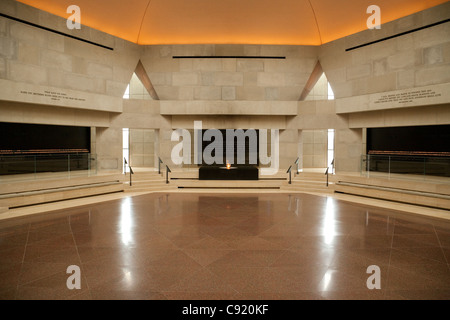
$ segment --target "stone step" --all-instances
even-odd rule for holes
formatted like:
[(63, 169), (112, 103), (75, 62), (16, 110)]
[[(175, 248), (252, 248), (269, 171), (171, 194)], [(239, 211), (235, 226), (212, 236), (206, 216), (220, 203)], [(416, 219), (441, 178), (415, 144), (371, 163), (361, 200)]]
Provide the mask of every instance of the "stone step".
[[(319, 176), (323, 176), (325, 175), (326, 169), (323, 169), (323, 171), (316, 171), (312, 172), (308, 171), (300, 171), (295, 175), (300, 176), (310, 177)], [(331, 171), (330, 174), (331, 176)]]
[(128, 193), (135, 192), (155, 192), (164, 191), (177, 190), (178, 188), (177, 186), (173, 185), (168, 185), (163, 185), (143, 186), (134, 186), (134, 185), (130, 187), (129, 186), (124, 189), (124, 192)]
[(110, 193), (123, 192), (125, 187), (121, 181), (109, 181), (111, 182), (95, 183), (91, 183), (83, 185), (79, 185), (56, 188), (52, 188), (30, 191), (10, 193), (11, 194), (4, 194), (0, 196), (0, 206), (3, 207), (13, 208), (33, 205), (60, 201), (65, 200), (75, 199)]
[[(135, 180), (146, 180), (159, 179), (163, 178), (163, 174), (158, 174), (158, 172), (154, 172), (156, 173), (135, 173), (132, 175), (132, 179)], [(124, 180), (129, 180), (129, 174), (128, 172), (126, 176), (124, 176)]]
[[(318, 181), (326, 183), (327, 177), (325, 174), (299, 174), (292, 178), (293, 181)], [(328, 175), (328, 180), (331, 181), (335, 181), (336, 179), (335, 175), (330, 175), (332, 174)]]
[(19, 193), (48, 190), (54, 189), (59, 190), (62, 188), (96, 184), (122, 181), (126, 181), (123, 174), (117, 174), (100, 174), (92, 176), (79, 176), (70, 178), (64, 177), (52, 179), (35, 179), (33, 175), (27, 175), (28, 178), (24, 180), (14, 181), (8, 180), (13, 178), (7, 177), (3, 182), (3, 176), (0, 186), (0, 195), (6, 194)]
[(326, 189), (330, 187), (336, 185), (333, 183), (329, 183), (328, 186), (324, 183), (320, 182), (321, 183), (310, 183), (293, 182), (290, 184), (285, 184), (288, 186), (292, 186), (292, 187), (309, 189), (313, 188), (320, 189)]
[(234, 180), (172, 180), (171, 183), (181, 188), (202, 188), (225, 189), (278, 189), (287, 182), (284, 181), (269, 180), (265, 181), (258, 180), (254, 181)]
[(131, 187), (129, 182), (124, 183), (124, 187), (126, 188), (133, 187), (149, 187), (158, 186), (162, 186), (166, 185), (166, 181), (132, 181), (131, 185)]
[[(199, 169), (188, 169), (184, 171), (178, 171), (180, 170), (173, 169), (169, 176), (170, 178), (175, 180), (176, 179), (180, 180), (185, 179), (199, 179)], [(285, 170), (280, 170), (279, 172), (273, 175), (259, 175), (259, 179), (262, 180), (272, 180), (281, 181), (286, 180), (288, 179), (288, 175)], [(163, 175), (165, 178), (165, 173)]]
[(327, 186), (319, 187), (311, 187), (301, 186), (289, 185), (285, 185), (280, 188), (280, 190), (291, 191), (295, 191), (309, 193), (325, 193), (330, 194), (334, 193), (334, 186), (325, 187)]
[[(165, 182), (166, 180), (165, 178), (159, 177), (151, 179), (147, 178), (141, 178), (132, 176), (131, 181), (133, 182), (131, 183), (144, 182)], [(129, 183), (130, 181), (130, 179), (128, 179), (123, 182), (125, 183)]]
[(335, 188), (335, 192), (343, 194), (347, 194), (365, 197), (392, 201), (412, 204), (445, 209), (450, 209), (450, 196), (446, 194), (430, 192), (425, 192), (421, 190), (410, 190), (387, 186), (378, 186), (365, 184), (361, 184), (349, 182), (338, 182)]
[(427, 193), (450, 195), (450, 183), (448, 182), (448, 178), (438, 177), (433, 178), (429, 177), (426, 181), (416, 177), (407, 175), (399, 175), (390, 178), (372, 177), (342, 175), (338, 175), (336, 181), (343, 185), (344, 183), (377, 187), (386, 187), (405, 190), (409, 190)]
[[(326, 177), (324, 180), (323, 177), (319, 180), (303, 179), (293, 179), (291, 183), (293, 184), (310, 185), (326, 185)], [(330, 179), (329, 182), (330, 184)]]

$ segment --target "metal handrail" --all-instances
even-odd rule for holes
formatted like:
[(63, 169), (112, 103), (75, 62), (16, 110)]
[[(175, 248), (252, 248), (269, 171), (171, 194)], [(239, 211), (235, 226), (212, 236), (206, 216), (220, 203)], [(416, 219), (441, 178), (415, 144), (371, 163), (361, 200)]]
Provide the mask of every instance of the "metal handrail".
[(132, 186), (132, 176), (134, 173), (134, 172), (131, 166), (129, 166), (130, 174), (130, 186)]
[[(326, 177), (327, 175), (326, 185), (328, 188), (329, 184), (329, 167), (327, 167), (327, 169), (325, 173)], [(334, 169), (334, 160), (335, 162), (334, 158), (331, 163), (331, 165)]]
[(172, 172), (171, 171), (169, 167), (168, 166), (167, 164), (166, 166), (166, 184), (169, 184), (169, 178), (168, 174)]
[[(172, 172), (168, 165), (166, 163), (166, 184), (169, 184), (169, 178), (168, 174)], [(164, 164), (164, 162), (159, 156), (158, 159), (158, 174), (161, 174), (161, 164)]]
[[(290, 165), (290, 166), (286, 172), (286, 173), (290, 175), (289, 176), (288, 183), (291, 184), (292, 184), (292, 169), (293, 165)], [(294, 162), (297, 166), (297, 170), (295, 174), (298, 174), (299, 170), (299, 166), (300, 158), (299, 156)]]
[(127, 161), (125, 157), (124, 158), (124, 171), (125, 177), (127, 173), (126, 170), (126, 168), (127, 164), (130, 172), (130, 186), (132, 186), (132, 176), (134, 173), (134, 171), (133, 171), (131, 166)]
[(161, 158), (159, 156), (158, 159), (158, 174), (161, 174), (161, 165), (163, 162)]
[(292, 184), (292, 176), (291, 178), (292, 164), (287, 171), (286, 173), (290, 174), (289, 175), (289, 179), (288, 183), (291, 184)]
[(299, 170), (300, 157), (298, 157), (294, 163), (297, 165), (297, 169), (296, 174), (298, 174)]

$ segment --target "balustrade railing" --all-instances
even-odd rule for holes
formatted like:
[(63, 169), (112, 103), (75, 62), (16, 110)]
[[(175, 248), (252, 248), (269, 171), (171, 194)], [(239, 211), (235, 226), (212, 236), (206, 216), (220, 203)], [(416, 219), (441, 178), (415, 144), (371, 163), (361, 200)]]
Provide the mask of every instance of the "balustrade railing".
[[(172, 172), (170, 168), (166, 162), (159, 157), (158, 158), (158, 173), (161, 174), (162, 174), (163, 169), (165, 172), (166, 182), (166, 184), (169, 184), (170, 180), (169, 177), (169, 173), (171, 173)], [(165, 171), (164, 169), (161, 168), (165, 168)]]
[(440, 180), (450, 182), (450, 157), (436, 157), (426, 156), (404, 155), (374, 155), (368, 154), (361, 156), (361, 175), (368, 177), (375, 177), (395, 179), (428, 180)]
[(16, 154), (0, 155), (0, 182), (18, 181), (22, 181), (42, 179), (52, 179), (67, 178), (83, 176), (91, 176), (97, 174), (97, 155), (89, 153), (59, 153), (55, 154)]
[(296, 170), (294, 170), (294, 175), (297, 175), (300, 169), (300, 157), (298, 157), (289, 167), (286, 172), (288, 175), (288, 183), (291, 184), (292, 184), (292, 173), (295, 166)]

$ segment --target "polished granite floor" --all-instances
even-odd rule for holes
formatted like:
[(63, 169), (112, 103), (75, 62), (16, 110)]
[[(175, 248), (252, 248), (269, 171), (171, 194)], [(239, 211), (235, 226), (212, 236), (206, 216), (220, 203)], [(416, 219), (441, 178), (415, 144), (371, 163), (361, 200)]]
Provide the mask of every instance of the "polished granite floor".
[[(0, 221), (0, 299), (80, 299), (219, 300), (275, 300), (358, 299), (433, 300), (450, 299), (450, 221), (407, 215), (386, 209), (372, 208), (331, 198), (302, 194), (204, 194), (172, 193), (141, 195), (44, 214)], [(79, 266), (81, 289), (68, 290), (67, 283), (77, 283), (66, 269), (70, 266)], [(367, 273), (370, 266), (379, 266), (379, 273)], [(380, 284), (380, 289), (369, 289), (367, 284)]]

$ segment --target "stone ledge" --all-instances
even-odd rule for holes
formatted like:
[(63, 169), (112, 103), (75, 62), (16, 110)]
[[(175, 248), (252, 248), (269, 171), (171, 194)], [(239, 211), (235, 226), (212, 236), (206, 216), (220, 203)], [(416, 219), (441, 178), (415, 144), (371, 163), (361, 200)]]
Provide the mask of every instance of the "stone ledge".
[(337, 182), (335, 188), (335, 192), (337, 193), (353, 195), (369, 198), (385, 200), (427, 207), (450, 210), (450, 197), (444, 195), (434, 194), (409, 190), (385, 187), (381, 187), (369, 185), (363, 185), (340, 182)]
[(119, 181), (113, 182), (78, 186), (62, 188), (42, 190), (37, 191), (3, 195), (0, 199), (0, 206), (10, 208), (8, 209), (55, 202), (66, 200), (75, 199), (110, 193), (123, 192), (124, 190), (124, 186), (122, 182)]
[(28, 103), (78, 109), (120, 113), (123, 111), (123, 99), (118, 97), (114, 97), (106, 95), (81, 91), (54, 87), (37, 85), (33, 84), (0, 79), (0, 95), (2, 100), (8, 101)]
[(298, 112), (298, 101), (219, 101), (160, 101), (160, 111), (161, 115), (263, 115), (272, 116), (277, 115), (296, 116)]
[(85, 188), (98, 187), (109, 186), (113, 185), (122, 184), (122, 182), (118, 181), (113, 181), (109, 182), (91, 184), (79, 185), (67, 187), (62, 187), (45, 189), (32, 191), (18, 192), (5, 194), (1, 194), (0, 196), (0, 200), (18, 197), (23, 197), (37, 195), (52, 193), (57, 192), (62, 192), (66, 191), (77, 190)]
[(342, 114), (373, 111), (415, 107), (445, 104), (450, 100), (450, 83), (444, 83), (435, 85), (385, 92), (357, 96), (345, 98), (336, 99), (336, 114)]

